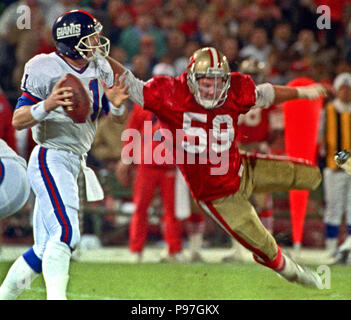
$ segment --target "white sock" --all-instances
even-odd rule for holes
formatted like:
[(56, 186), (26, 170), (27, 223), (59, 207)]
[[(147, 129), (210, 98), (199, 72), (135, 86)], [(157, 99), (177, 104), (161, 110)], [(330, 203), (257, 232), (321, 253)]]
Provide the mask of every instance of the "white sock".
[(67, 300), (66, 295), (66, 291), (69, 275), (69, 267), (71, 255), (71, 251), (67, 244), (60, 242), (55, 242), (49, 241), (46, 246), (42, 261), (43, 276), (45, 281), (47, 293), (47, 300)]
[(0, 300), (14, 300), (21, 294), (24, 289), (29, 289), (31, 283), (38, 275), (27, 263), (21, 255), (13, 264), (10, 269), (5, 279), (0, 288)]
[(351, 236), (349, 235), (340, 247), (339, 249), (340, 251), (351, 250)]
[(326, 251), (327, 249), (328, 253), (332, 255), (333, 254), (336, 252), (338, 244), (338, 238), (327, 238), (325, 242), (326, 246)]
[(189, 250), (192, 252), (198, 252), (201, 250), (203, 241), (203, 234), (201, 233), (194, 233), (189, 235)]
[(297, 263), (285, 255), (283, 253), (283, 256), (285, 260), (285, 264), (284, 269), (279, 272), (278, 273), (285, 278), (290, 281), (296, 277), (301, 268)]

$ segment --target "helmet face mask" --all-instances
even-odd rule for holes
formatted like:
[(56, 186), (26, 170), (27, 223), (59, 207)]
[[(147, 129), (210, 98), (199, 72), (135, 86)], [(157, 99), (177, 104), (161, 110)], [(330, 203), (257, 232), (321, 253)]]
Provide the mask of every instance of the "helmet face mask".
[(87, 12), (80, 10), (71, 10), (58, 17), (53, 26), (53, 36), (57, 50), (61, 54), (74, 60), (83, 59), (90, 61), (95, 59), (100, 56), (106, 56), (109, 54), (110, 42), (108, 38), (101, 36), (102, 26), (92, 15)]
[(188, 68), (188, 85), (196, 100), (200, 105), (206, 109), (211, 109), (219, 107), (223, 105), (227, 97), (227, 93), (230, 86), (230, 69), (226, 57), (214, 48), (203, 48), (196, 51), (191, 58)]
[(89, 35), (82, 37), (79, 41), (75, 48), (84, 59), (91, 61), (95, 59), (100, 56), (106, 57), (109, 53), (110, 47), (110, 40), (102, 35), (101, 37), (102, 26), (99, 22), (95, 28), (96, 31)]

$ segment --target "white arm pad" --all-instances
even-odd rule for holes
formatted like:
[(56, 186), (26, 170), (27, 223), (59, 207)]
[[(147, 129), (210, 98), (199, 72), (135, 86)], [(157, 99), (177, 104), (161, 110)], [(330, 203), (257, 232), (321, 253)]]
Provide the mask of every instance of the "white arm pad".
[(143, 89), (145, 82), (141, 80), (136, 78), (133, 73), (129, 70), (127, 70), (121, 75), (119, 80), (121, 81), (122, 77), (124, 76), (126, 77), (125, 82), (125, 83), (129, 85), (128, 94), (130, 95), (130, 99), (135, 103), (143, 107), (144, 104)]
[(273, 103), (275, 98), (275, 92), (272, 84), (268, 83), (264, 83), (257, 86), (255, 91), (256, 97), (256, 102), (253, 108), (266, 108), (270, 107)]

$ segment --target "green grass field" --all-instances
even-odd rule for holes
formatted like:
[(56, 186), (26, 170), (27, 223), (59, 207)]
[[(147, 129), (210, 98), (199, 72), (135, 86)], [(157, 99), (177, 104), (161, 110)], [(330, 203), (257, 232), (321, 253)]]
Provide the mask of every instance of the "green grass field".
[[(117, 264), (99, 263), (84, 263), (72, 262), (70, 272), (70, 280), (68, 288), (68, 299), (77, 300), (188, 300), (347, 300), (351, 299), (351, 266), (331, 266), (331, 288), (321, 290), (305, 288), (279, 278), (275, 273), (268, 269), (255, 264), (159, 264), (155, 263), (135, 264), (121, 263)], [(43, 279), (41, 275), (32, 284), (30, 289), (23, 292), (19, 299), (26, 300), (45, 300), (45, 292)], [(0, 265), (0, 279), (3, 280), (11, 264), (3, 261)]]

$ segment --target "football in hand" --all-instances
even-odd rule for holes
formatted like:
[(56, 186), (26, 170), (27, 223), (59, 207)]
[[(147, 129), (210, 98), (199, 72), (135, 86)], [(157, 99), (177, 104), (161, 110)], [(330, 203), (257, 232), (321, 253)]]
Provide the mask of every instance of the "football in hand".
[(64, 110), (68, 116), (72, 119), (74, 123), (84, 123), (89, 115), (90, 109), (90, 99), (88, 94), (86, 90), (81, 82), (77, 77), (72, 74), (68, 73), (65, 80), (61, 83), (60, 87), (71, 87), (72, 89), (73, 97), (66, 99), (73, 102), (73, 106), (64, 107)]

